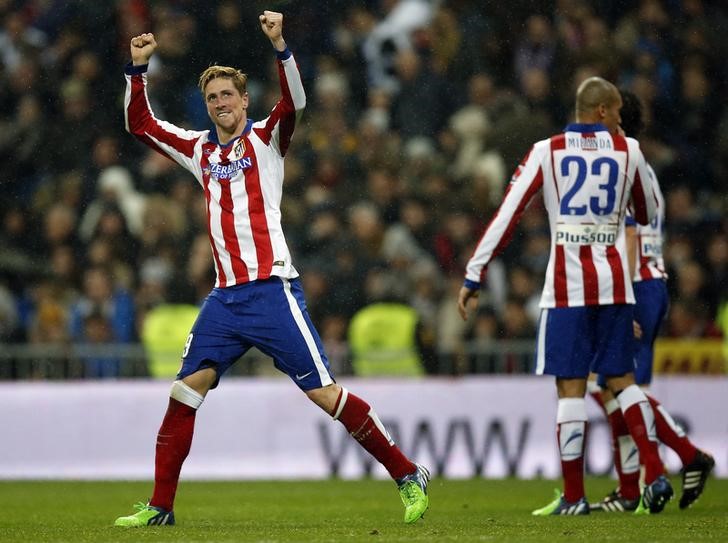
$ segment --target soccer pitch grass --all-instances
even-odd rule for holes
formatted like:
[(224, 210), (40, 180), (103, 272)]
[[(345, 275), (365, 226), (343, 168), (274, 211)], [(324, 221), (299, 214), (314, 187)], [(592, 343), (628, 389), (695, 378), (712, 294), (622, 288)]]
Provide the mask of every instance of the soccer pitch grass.
[[(403, 508), (394, 484), (388, 481), (207, 482), (181, 482), (175, 512), (178, 524), (171, 527), (119, 528), (112, 526), (115, 517), (132, 513), (132, 504), (148, 497), (151, 483), (95, 482), (0, 482), (0, 542), (241, 542), (256, 541), (268, 543), (294, 541), (325, 542), (433, 542), (464, 541), (529, 542), (587, 541), (604, 542), (671, 542), (728, 541), (728, 480), (710, 479), (703, 497), (690, 509), (681, 512), (676, 504), (680, 493), (679, 476), (672, 476), (676, 496), (663, 513), (653, 516), (636, 516), (629, 514), (594, 514), (583, 517), (531, 517), (530, 511), (547, 503), (558, 483), (551, 481), (482, 480), (432, 480), (430, 487), (430, 509), (423, 519), (412, 525), (402, 523)], [(614, 482), (608, 479), (588, 479), (587, 487), (593, 500), (613, 489)]]

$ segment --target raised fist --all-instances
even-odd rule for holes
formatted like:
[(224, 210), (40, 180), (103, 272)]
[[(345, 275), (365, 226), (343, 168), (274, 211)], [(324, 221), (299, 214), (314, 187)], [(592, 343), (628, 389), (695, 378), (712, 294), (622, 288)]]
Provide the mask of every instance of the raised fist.
[(146, 33), (133, 37), (130, 42), (130, 49), (133, 65), (141, 65), (148, 64), (149, 60), (157, 47), (157, 43), (152, 33)]
[(265, 10), (259, 17), (261, 25), (261, 29), (273, 43), (282, 38), (283, 15), (280, 13)]

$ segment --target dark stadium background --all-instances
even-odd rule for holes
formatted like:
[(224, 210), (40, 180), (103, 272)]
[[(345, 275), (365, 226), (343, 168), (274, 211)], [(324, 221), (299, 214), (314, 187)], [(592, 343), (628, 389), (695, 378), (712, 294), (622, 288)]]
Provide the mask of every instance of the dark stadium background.
[[(278, 92), (269, 45), (257, 28), (257, 14), (265, 7), (285, 12), (285, 37), (301, 66), (309, 104), (286, 161), (284, 227), (306, 290), (309, 310), (323, 338), (336, 373), (351, 373), (346, 330), (353, 315), (369, 303), (384, 300), (403, 302), (418, 311), (421, 354), (427, 373), (524, 372), (530, 371), (539, 291), (548, 253), (548, 227), (538, 198), (524, 217), (513, 243), (492, 270), (476, 317), (464, 326), (456, 316), (455, 299), (466, 259), (498, 203), (509, 176), (532, 142), (560, 130), (569, 121), (575, 85), (586, 76), (597, 73), (640, 95), (649, 117), (641, 148), (657, 172), (667, 200), (666, 258), (672, 306), (662, 333), (669, 338), (720, 338), (727, 326), (728, 204), (727, 15), (724, 2), (693, 0), (494, 2), (467, 0), (433, 2), (401, 1), (254, 2), (5, 0), (0, 2), (0, 327), (0, 379), (133, 376), (149, 374), (146, 351), (138, 347), (147, 313), (162, 304), (198, 304), (214, 282), (201, 192), (191, 175), (138, 143), (124, 131), (122, 101), (130, 35), (153, 30), (161, 47), (150, 68), (150, 97), (158, 117), (197, 130), (210, 126), (195, 84), (199, 72), (213, 62), (238, 66), (250, 74), (251, 118), (264, 118)], [(253, 356), (237, 373), (268, 372), (271, 365)], [(115, 350), (93, 347), (121, 343)]]

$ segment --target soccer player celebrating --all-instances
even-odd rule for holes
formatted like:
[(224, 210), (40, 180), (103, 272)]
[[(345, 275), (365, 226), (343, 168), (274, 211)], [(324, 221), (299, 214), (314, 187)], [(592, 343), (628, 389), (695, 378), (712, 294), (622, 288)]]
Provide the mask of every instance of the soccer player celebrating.
[[(643, 388), (649, 387), (652, 377), (653, 351), (655, 341), (668, 306), (668, 296), (665, 282), (667, 277), (662, 256), (662, 235), (665, 215), (664, 201), (654, 172), (648, 163), (647, 167), (658, 203), (657, 216), (648, 225), (639, 225), (628, 215), (626, 219), (626, 239), (630, 269), (635, 271), (632, 279), (635, 298), (634, 314), (636, 334), (635, 339), (634, 368), (636, 384)], [(630, 436), (618, 404), (608, 389), (604, 388), (605, 380), (601, 377), (597, 380), (602, 387), (601, 396), (592, 394), (604, 409), (610, 424), (615, 465), (620, 486), (601, 501), (591, 505), (591, 511), (619, 512), (636, 510), (639, 505), (640, 489), (639, 485), (640, 469), (639, 455)], [(645, 391), (654, 413), (657, 438), (677, 453), (683, 465), (682, 474), (682, 493), (679, 504), (681, 510), (689, 507), (703, 492), (707, 478), (714, 466), (714, 459), (706, 453), (696, 448), (660, 403), (649, 393)], [(638, 137), (643, 128), (642, 107), (638, 97), (629, 91), (622, 90), (621, 128), (629, 136)]]
[(364, 401), (335, 382), (320, 339), (308, 315), (301, 286), (282, 231), (280, 210), (284, 158), (297, 122), (307, 102), (297, 64), (282, 35), (283, 15), (266, 10), (259, 18), (262, 31), (270, 39), (276, 54), (282, 96), (266, 119), (256, 122), (247, 118), (246, 75), (234, 68), (214, 65), (200, 75), (199, 86), (214, 128), (203, 131), (185, 130), (156, 118), (151, 110), (146, 90), (146, 68), (158, 44), (150, 32), (130, 39), (132, 61), (126, 68), (125, 118), (127, 130), (155, 150), (179, 163), (193, 174), (204, 191), (210, 240), (217, 274), (216, 285), (206, 299), (184, 347), (181, 369), (171, 388), (169, 405), (157, 437), (154, 492), (148, 504), (142, 504), (136, 513), (116, 519), (116, 526), (140, 526), (174, 524), (173, 505), (181, 467), (190, 449), (196, 412), (209, 390), (216, 387), (223, 373), (253, 345), (273, 358), (276, 367), (287, 374), (312, 401), (345, 426), (352, 436), (385, 467), (397, 484), (405, 509), (404, 522), (411, 523), (420, 518), (428, 507), (428, 470), (408, 459), (395, 444), (373, 409)]
[(593, 77), (581, 82), (576, 94), (576, 123), (568, 125), (563, 133), (536, 143), (514, 173), (501, 205), (485, 231), (467, 265), (464, 284), (459, 293), (458, 308), (463, 319), (467, 319), (469, 301), (477, 296), (490, 261), (502, 251), (512, 235), (518, 220), (533, 196), (541, 189), (549, 218), (551, 234), (551, 249), (542, 296), (538, 335), (536, 373), (555, 375), (558, 396), (557, 433), (565, 491), (545, 507), (533, 511), (533, 515), (582, 515), (590, 512), (584, 489), (584, 448), (587, 423), (585, 395), (589, 370), (605, 374), (607, 385), (616, 397), (630, 432), (645, 464), (647, 485), (642, 498), (645, 508), (659, 513), (674, 493), (664, 473), (653, 428), (654, 415), (645, 394), (635, 383), (632, 362), (632, 327), (634, 298), (625, 245), (624, 220), (629, 202), (636, 222), (647, 224), (655, 216), (656, 204), (643, 155), (636, 141), (618, 134), (622, 101), (616, 86), (601, 78)]

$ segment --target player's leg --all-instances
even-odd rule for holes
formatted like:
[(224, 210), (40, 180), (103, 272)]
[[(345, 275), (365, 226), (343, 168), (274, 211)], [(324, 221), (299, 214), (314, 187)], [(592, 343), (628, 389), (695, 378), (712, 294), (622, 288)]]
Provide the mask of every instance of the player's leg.
[(589, 509), (584, 490), (584, 450), (586, 441), (587, 423), (585, 394), (589, 363), (592, 349), (592, 335), (590, 331), (590, 308), (569, 308), (543, 309), (540, 317), (537, 344), (537, 374), (555, 375), (559, 400), (557, 409), (556, 428), (564, 485), (563, 494), (558, 493), (553, 501), (544, 507), (533, 511), (533, 515), (572, 515), (589, 514)]
[[(644, 391), (653, 409), (658, 440), (673, 450), (679, 457), (683, 465), (682, 474), (682, 486), (683, 490), (680, 500), (680, 508), (686, 508), (696, 501), (704, 489), (706, 480), (714, 465), (714, 460), (710, 455), (700, 450), (692, 443), (683, 430), (674, 420), (669, 413), (651, 393)], [(668, 294), (664, 281), (656, 279), (636, 283), (634, 286), (637, 303), (635, 307), (635, 319), (641, 327), (642, 335), (636, 339), (635, 368), (635, 379), (638, 385), (645, 388), (651, 383), (655, 341), (668, 307)]]
[(676, 452), (684, 466), (689, 465), (697, 456), (698, 450), (695, 446), (689, 439), (682, 428), (677, 424), (669, 413), (655, 397), (648, 391), (644, 390), (646, 396), (653, 410), (655, 417), (656, 432), (658, 440)]
[(648, 485), (664, 472), (663, 465), (658, 453), (656, 436), (654, 428), (654, 414), (645, 395), (635, 383), (633, 370), (634, 366), (633, 357), (634, 350), (633, 339), (633, 307), (629, 305), (613, 305), (601, 307), (599, 329), (600, 337), (598, 354), (594, 362), (594, 368), (600, 375), (604, 375), (607, 387), (617, 400), (629, 430), (636, 444), (645, 467), (645, 481)]
[[(639, 324), (643, 334), (635, 340), (635, 381), (644, 390), (650, 385), (652, 378), (654, 344), (662, 321), (667, 311), (667, 304), (668, 296), (666, 287), (663, 280), (649, 280), (640, 282), (634, 285), (637, 304), (635, 308), (635, 319)], [(684, 433), (657, 399), (645, 390), (646, 396), (653, 409), (658, 440), (674, 450), (680, 458), (683, 466), (690, 464), (697, 454), (697, 450)]]
[(587, 392), (603, 412), (609, 424), (612, 441), (613, 460), (619, 483), (618, 487), (600, 501), (590, 504), (591, 511), (604, 512), (617, 512), (632, 511), (636, 509), (640, 495), (639, 480), (639, 456), (638, 451), (630, 435), (616, 400), (606, 388), (604, 378), (591, 372), (587, 385)]
[(601, 394), (610, 428), (615, 469), (617, 473), (619, 486), (601, 501), (590, 505), (592, 511), (617, 512), (633, 511), (637, 508), (641, 492), (639, 483), (640, 473), (640, 461), (638, 449), (630, 433), (616, 398), (606, 389), (602, 389)]
[(673, 493), (672, 487), (664, 474), (664, 466), (659, 454), (655, 425), (654, 413), (644, 393), (634, 382), (634, 378), (632, 372), (621, 376), (613, 376), (607, 377), (607, 383), (610, 389), (617, 399), (625, 421), (639, 452), (640, 457), (645, 468), (645, 486), (640, 503), (636, 512), (640, 513), (644, 512), (659, 513), (672, 497)]
[(664, 467), (659, 455), (658, 446), (654, 425), (654, 413), (645, 395), (635, 383), (633, 371), (634, 338), (633, 305), (611, 305), (601, 307), (599, 314), (599, 336), (597, 354), (594, 361), (593, 371), (605, 376), (607, 387), (617, 399), (628, 429), (638, 449), (640, 457), (645, 467), (645, 482), (646, 486), (640, 506), (648, 507), (651, 513), (660, 512), (672, 496), (672, 489), (669, 482), (664, 476)]
[(652, 407), (655, 414), (656, 433), (659, 440), (678, 454), (683, 465), (681, 472), (682, 486), (682, 492), (679, 503), (680, 508), (684, 509), (690, 506), (699, 498), (703, 491), (708, 478), (715, 465), (715, 461), (711, 455), (697, 448), (689, 439), (682, 428), (678, 425), (667, 411), (649, 392), (644, 392)]
[(414, 463), (407, 458), (397, 446), (372, 407), (365, 401), (339, 385), (335, 383), (327, 386), (306, 391), (308, 397), (336, 420), (340, 421), (355, 440), (385, 467), (399, 488), (401, 497), (405, 507), (404, 522), (411, 523), (422, 517), (429, 505), (429, 497), (427, 491), (430, 474), (425, 467)]
[(210, 388), (217, 379), (216, 371), (211, 368), (204, 368), (180, 380), (176, 380), (172, 386), (167, 410), (157, 435), (155, 454), (155, 480), (153, 493), (148, 505), (167, 511), (172, 511), (182, 465), (188, 454), (192, 443), (196, 414)]
[(356, 440), (386, 468), (392, 478), (396, 480), (416, 471), (416, 466), (401, 451), (396, 445), (372, 407), (365, 401), (338, 384), (335, 383), (327, 386), (305, 391), (308, 397), (334, 419), (342, 423), (351, 435)]
[(307, 312), (300, 281), (275, 278), (259, 285), (265, 292), (266, 306), (260, 308), (261, 314), (254, 325), (255, 329), (246, 330), (246, 336), (252, 344), (273, 357), (276, 367), (290, 376), (293, 381), (315, 403), (336, 420), (340, 421), (361, 446), (385, 467), (395, 481), (400, 481), (406, 477), (422, 480), (421, 496), (413, 506), (406, 507), (405, 520), (410, 523), (421, 517), (427, 506), (426, 488), (428, 472), (424, 468), (420, 469), (405, 456), (393, 441), (374, 410), (367, 402), (335, 383), (321, 340)]
[[(152, 497), (147, 504), (137, 504), (138, 513), (118, 518), (114, 523), (118, 526), (137, 527), (153, 525), (175, 524), (173, 508), (181, 468), (189, 452), (193, 436), (196, 414), (208, 391), (216, 386), (220, 377), (248, 348), (234, 332), (234, 320), (220, 300), (211, 296), (206, 301), (192, 329), (182, 354), (182, 367), (170, 390), (169, 404), (157, 436), (155, 455), (155, 479)], [(229, 329), (221, 329), (219, 322), (229, 323)]]

